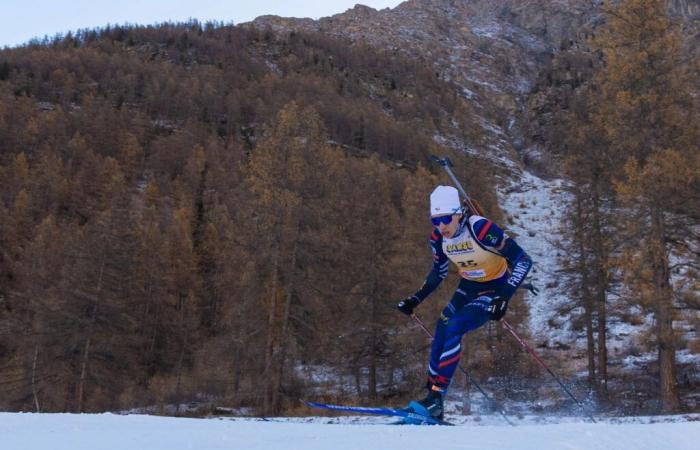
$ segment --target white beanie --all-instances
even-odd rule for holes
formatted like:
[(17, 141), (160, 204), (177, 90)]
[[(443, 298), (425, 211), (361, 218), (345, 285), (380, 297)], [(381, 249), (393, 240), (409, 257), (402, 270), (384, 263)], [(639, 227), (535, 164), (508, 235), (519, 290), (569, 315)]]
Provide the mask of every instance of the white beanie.
[(444, 186), (440, 185), (432, 193), (430, 197), (430, 208), (431, 216), (435, 216), (459, 213), (461, 210), (461, 204), (457, 189), (451, 186)]

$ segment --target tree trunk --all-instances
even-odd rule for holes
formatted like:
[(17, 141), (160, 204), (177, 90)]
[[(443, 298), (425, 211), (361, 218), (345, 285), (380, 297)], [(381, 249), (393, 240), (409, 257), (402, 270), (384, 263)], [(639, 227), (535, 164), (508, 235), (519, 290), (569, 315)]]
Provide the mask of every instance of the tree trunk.
[(97, 312), (97, 307), (96, 303), (93, 307), (91, 320), (88, 328), (88, 332), (84, 348), (81, 365), (81, 369), (78, 386), (77, 405), (77, 413), (82, 413), (83, 407), (83, 403), (87, 373), (88, 362), (90, 357), (90, 349)]
[(593, 299), (589, 292), (583, 292), (586, 297), (584, 309), (585, 309), (584, 317), (586, 329), (587, 349), (587, 365), (588, 377), (587, 375), (589, 389), (592, 391), (596, 388), (596, 368), (595, 333), (593, 319), (593, 310), (595, 307)]
[(263, 379), (263, 383), (265, 396), (263, 404), (263, 410), (266, 415), (270, 414), (270, 386), (272, 383), (272, 357), (274, 352), (275, 342), (275, 312), (277, 309), (277, 267), (279, 256), (279, 250), (275, 250), (275, 255), (273, 261), (270, 301), (268, 306), (267, 321), (267, 338), (265, 341), (265, 367)]
[[(98, 299), (101, 292), (102, 284), (106, 262), (107, 254), (106, 248), (107, 244), (105, 241), (103, 250), (102, 259), (100, 263), (100, 268), (96, 287), (95, 302), (92, 309), (88, 332), (84, 349), (78, 388), (78, 399), (77, 412), (81, 414), (83, 406), (83, 401), (87, 376), (87, 370), (90, 353), (90, 349), (94, 328), (96, 322), (98, 309)], [(104, 239), (106, 240), (106, 235)]]
[(233, 401), (235, 404), (238, 400), (238, 395), (240, 388), (243, 364), (241, 360), (242, 358), (242, 349), (244, 332), (241, 325), (234, 327), (234, 334), (232, 346), (233, 348), (233, 372), (232, 377)]
[(240, 390), (240, 386), (242, 374), (243, 365), (241, 361), (241, 347), (239, 343), (235, 344), (234, 359), (235, 363), (233, 373), (233, 393), (234, 401), (237, 401)]
[(598, 175), (596, 175), (592, 184), (592, 209), (593, 243), (595, 267), (595, 296), (597, 308), (598, 360), (598, 394), (599, 400), (606, 402), (608, 398), (607, 383), (607, 338), (606, 334), (607, 324), (607, 314), (606, 295), (608, 279), (607, 274), (607, 256), (604, 245), (603, 227), (601, 217), (600, 181)]
[(606, 305), (606, 297), (604, 292), (597, 292), (598, 318), (597, 328), (598, 340), (598, 395), (600, 400), (607, 401), (608, 397), (607, 384), (608, 379), (607, 374), (607, 358), (606, 335), (607, 316)]
[[(176, 410), (176, 414), (179, 414), (182, 401), (182, 391), (181, 386), (182, 376), (184, 364), (184, 358), (186, 350), (188, 343), (188, 330), (183, 316), (183, 330), (184, 334), (180, 352), (176, 368), (176, 381), (175, 392)], [(184, 316), (184, 310), (182, 314)]]
[(368, 372), (368, 397), (373, 400), (377, 398), (377, 372), (378, 332), (377, 328), (379, 323), (377, 303), (377, 284), (376, 280), (377, 274), (377, 270), (374, 260), (371, 268), (372, 286), (369, 301), (371, 306), (369, 320), (370, 332)]
[(376, 321), (377, 323), (376, 314), (376, 300), (371, 299), (370, 333), (370, 337), (368, 371), (368, 397), (373, 400), (377, 398), (377, 338)]
[(264, 398), (263, 405), (263, 410), (265, 415), (271, 414), (272, 400), (273, 369), (275, 346), (276, 317), (279, 274), (279, 264), (281, 249), (281, 234), (280, 225), (276, 223), (272, 247), (274, 251), (271, 283), (270, 302), (268, 310), (267, 333), (265, 351), (263, 385)]
[(588, 381), (589, 389), (595, 389), (596, 385), (596, 361), (595, 340), (593, 318), (593, 314), (596, 305), (589, 288), (590, 279), (589, 281), (588, 253), (585, 245), (586, 241), (584, 227), (584, 217), (582, 200), (580, 194), (577, 194), (576, 207), (576, 234), (575, 238), (578, 244), (579, 252), (579, 272), (581, 275), (581, 294), (583, 298), (584, 316), (586, 330)]
[(146, 356), (146, 366), (147, 370), (145, 374), (144, 382), (147, 383), (148, 381), (149, 375), (148, 371), (153, 368), (152, 367), (156, 350), (156, 347), (158, 335), (159, 324), (161, 308), (160, 305), (156, 305), (154, 313), (154, 321), (152, 327), (149, 346)]
[(36, 382), (36, 374), (37, 364), (39, 349), (39, 345), (36, 343), (32, 367), (32, 381), (31, 379), (33, 397), (35, 405), (36, 412), (39, 413), (41, 412), (38, 398), (38, 394)]
[(287, 347), (289, 340), (289, 326), (292, 300), (293, 296), (296, 263), (297, 261), (298, 237), (298, 228), (299, 224), (297, 222), (291, 261), (289, 268), (286, 272), (288, 273), (288, 277), (285, 290), (285, 301), (284, 310), (282, 318), (281, 337), (278, 351), (276, 352), (278, 356), (274, 366), (276, 366), (272, 389), (271, 409), (275, 413), (279, 413), (280, 404), (279, 395), (283, 378)]
[(672, 324), (673, 318), (672, 310), (673, 304), (672, 290), (670, 284), (670, 274), (668, 258), (664, 241), (665, 237), (665, 228), (663, 212), (655, 208), (652, 212), (652, 237), (657, 241), (651, 256), (654, 275), (654, 281), (655, 299), (657, 306), (656, 328), (658, 345), (659, 371), (659, 383), (662, 412), (675, 412), (679, 407), (680, 402), (676, 383), (675, 338)]
[(140, 358), (144, 365), (148, 365), (149, 334), (148, 323), (148, 317), (151, 312), (151, 307), (153, 299), (151, 283), (149, 281), (146, 288), (144, 289), (145, 293), (145, 301), (142, 307), (140, 317), (140, 323), (138, 332), (141, 340), (140, 349)]
[(353, 363), (353, 371), (355, 384), (356, 394), (357, 397), (360, 398), (362, 397), (361, 378), (361, 366), (359, 362), (360, 361), (354, 360)]
[(372, 328), (370, 339), (371, 340), (370, 347), (370, 354), (368, 372), (368, 394), (369, 398), (373, 400), (377, 398), (377, 366), (376, 343), (377, 336), (376, 335), (376, 331)]

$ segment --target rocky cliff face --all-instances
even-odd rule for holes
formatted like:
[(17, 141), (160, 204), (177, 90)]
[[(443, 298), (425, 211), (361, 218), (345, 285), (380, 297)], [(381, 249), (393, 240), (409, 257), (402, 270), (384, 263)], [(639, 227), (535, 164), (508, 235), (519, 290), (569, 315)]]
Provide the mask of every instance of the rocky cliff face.
[[(585, 68), (570, 67), (553, 57), (561, 51), (584, 41), (594, 27), (604, 21), (600, 13), (601, 0), (409, 0), (392, 9), (377, 10), (361, 5), (340, 14), (318, 20), (281, 18), (274, 16), (259, 17), (249, 25), (281, 31), (306, 30), (326, 33), (368, 43), (374, 46), (404, 53), (434, 67), (437, 76), (454, 83), (459, 92), (474, 108), (485, 138), (484, 142), (476, 143), (462, 142), (443, 135), (443, 141), (508, 166), (510, 162), (525, 159), (536, 162), (540, 153), (538, 142), (542, 137), (540, 132), (524, 124), (532, 121), (532, 116), (539, 114), (537, 92), (551, 78), (562, 78), (565, 84), (585, 74)], [(700, 0), (669, 0), (671, 13), (686, 21), (688, 35), (697, 35), (697, 24), (700, 17)], [(546, 122), (547, 116), (537, 118), (537, 122)]]
[(500, 164), (510, 166), (518, 159), (513, 150), (524, 149), (525, 141), (520, 135), (519, 119), (529, 93), (543, 70), (564, 42), (575, 38), (575, 32), (592, 19), (594, 11), (586, 7), (591, 3), (580, 0), (533, 1), (499, 0), (409, 0), (392, 9), (377, 10), (359, 5), (341, 14), (319, 20), (282, 18), (274, 16), (263, 16), (252, 22), (252, 26), (280, 31), (306, 30), (326, 33), (368, 43), (375, 46), (403, 53), (433, 66), (437, 77), (453, 82), (460, 94), (472, 105), (479, 120), (485, 140), (479, 143), (460, 142), (443, 135), (444, 141), (471, 153), (476, 153)]

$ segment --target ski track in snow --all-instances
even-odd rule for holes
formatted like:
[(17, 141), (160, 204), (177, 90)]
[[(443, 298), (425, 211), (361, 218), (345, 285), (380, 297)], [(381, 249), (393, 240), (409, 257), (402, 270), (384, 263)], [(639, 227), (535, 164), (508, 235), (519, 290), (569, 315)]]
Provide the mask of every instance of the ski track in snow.
[(382, 425), (379, 420), (359, 420), (353, 417), (254, 420), (250, 419), (194, 419), (131, 415), (97, 414), (38, 414), (0, 413), (0, 447), (4, 450), (245, 450), (352, 450), (356, 449), (409, 450), (443, 449), (458, 450), (510, 449), (525, 450), (565, 449), (598, 450), (685, 450), (696, 449), (700, 440), (699, 416), (656, 418), (657, 423), (642, 419), (637, 423), (629, 419), (617, 424), (610, 421), (596, 424), (577, 421), (548, 424), (526, 424), (513, 427), (488, 420), (487, 424), (472, 423), (449, 427)]

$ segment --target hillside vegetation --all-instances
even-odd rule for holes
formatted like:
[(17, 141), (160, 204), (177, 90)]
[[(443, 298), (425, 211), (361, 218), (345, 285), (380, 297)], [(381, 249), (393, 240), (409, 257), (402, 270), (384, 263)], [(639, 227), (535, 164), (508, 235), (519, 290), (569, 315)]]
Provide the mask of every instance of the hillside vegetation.
[[(469, 107), (429, 70), (408, 59), (316, 33), (276, 33), (227, 26), (186, 24), (87, 31), (0, 52), (0, 409), (54, 411), (98, 411), (197, 401), (258, 406), (269, 414), (290, 406), (317, 381), (299, 368), (308, 365), (327, 366), (354, 379), (349, 395), (376, 398), (379, 381), (396, 374), (394, 394), (420, 385), (423, 374), (399, 374), (424, 344), (393, 308), (397, 300), (417, 289), (430, 265), (427, 197), (438, 180), (426, 167), (429, 153), (452, 154), (432, 143), (432, 136), (445, 126), (471, 129)], [(487, 164), (461, 157), (458, 170), (475, 169), (467, 184), (479, 188), (483, 204), (497, 212)]]

